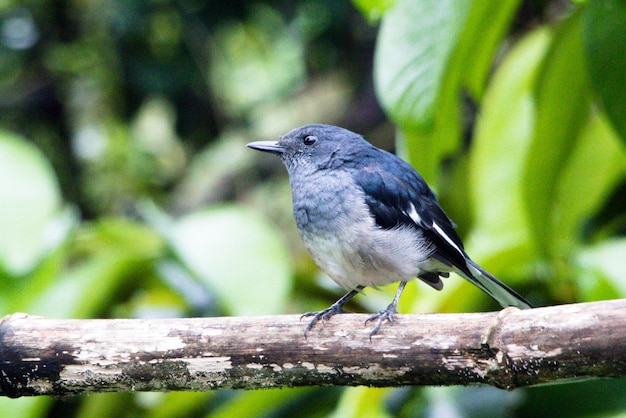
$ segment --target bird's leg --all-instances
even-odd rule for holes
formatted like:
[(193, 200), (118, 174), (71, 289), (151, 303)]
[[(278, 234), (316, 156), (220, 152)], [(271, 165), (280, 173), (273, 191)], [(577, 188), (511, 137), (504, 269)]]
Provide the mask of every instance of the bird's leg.
[(312, 319), (305, 328), (304, 335), (306, 338), (307, 333), (314, 325), (316, 323), (321, 320), (325, 321), (329, 319), (333, 316), (337, 314), (344, 313), (343, 306), (361, 291), (365, 286), (359, 285), (355, 289), (346, 294), (334, 303), (328, 308), (318, 312), (308, 312), (302, 315), (301, 318), (312, 316)]
[(375, 320), (377, 321), (373, 329), (370, 333), (370, 338), (378, 332), (383, 321), (387, 320), (388, 322), (393, 323), (393, 317), (397, 312), (397, 305), (399, 301), (401, 295), (407, 283), (408, 282), (402, 281), (400, 283), (393, 300), (387, 307), (386, 309), (368, 318), (365, 322), (365, 324)]

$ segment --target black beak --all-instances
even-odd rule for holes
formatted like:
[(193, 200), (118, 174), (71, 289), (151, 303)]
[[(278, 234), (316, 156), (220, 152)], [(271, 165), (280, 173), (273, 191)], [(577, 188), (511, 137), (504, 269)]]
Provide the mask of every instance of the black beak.
[(253, 142), (247, 144), (246, 146), (252, 149), (277, 154), (283, 154), (285, 150), (284, 147), (280, 146), (278, 142), (272, 141), (259, 141)]

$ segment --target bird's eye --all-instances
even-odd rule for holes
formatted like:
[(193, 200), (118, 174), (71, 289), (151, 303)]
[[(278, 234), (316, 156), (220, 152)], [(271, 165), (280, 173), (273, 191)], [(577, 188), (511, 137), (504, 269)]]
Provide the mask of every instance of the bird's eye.
[(317, 137), (312, 135), (308, 135), (304, 137), (303, 142), (304, 144), (308, 146), (312, 145), (317, 141)]

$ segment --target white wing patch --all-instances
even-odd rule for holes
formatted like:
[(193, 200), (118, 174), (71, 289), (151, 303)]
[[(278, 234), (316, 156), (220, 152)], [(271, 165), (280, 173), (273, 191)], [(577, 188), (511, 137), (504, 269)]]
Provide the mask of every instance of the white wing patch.
[[(443, 238), (455, 249), (464, 256), (464, 252), (444, 231), (436, 222), (433, 222), (433, 227), (438, 234)], [(409, 203), (409, 212), (405, 212), (415, 223), (419, 225), (422, 221), (415, 207), (412, 203)]]
[(447, 242), (461, 254), (465, 254), (464, 253), (458, 246), (443, 230), (437, 223), (433, 222), (433, 226), (434, 228), (440, 236), (444, 238)]
[(409, 203), (409, 209), (408, 213), (404, 212), (417, 224), (419, 224), (422, 222), (421, 218), (417, 212), (415, 206), (411, 203)]

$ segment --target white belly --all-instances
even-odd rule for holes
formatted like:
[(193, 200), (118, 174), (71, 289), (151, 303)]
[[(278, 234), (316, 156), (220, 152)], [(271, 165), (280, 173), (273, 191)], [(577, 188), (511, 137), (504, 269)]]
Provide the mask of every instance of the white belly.
[(317, 264), (324, 271), (339, 285), (347, 289), (353, 289), (358, 285), (374, 287), (401, 281), (408, 281), (414, 279), (420, 271), (420, 267), (428, 258), (432, 252), (415, 230), (407, 227), (402, 227), (390, 230), (386, 230), (375, 227), (373, 221), (366, 228), (360, 227), (342, 227), (332, 232), (328, 231), (322, 234), (303, 234), (303, 241)]

